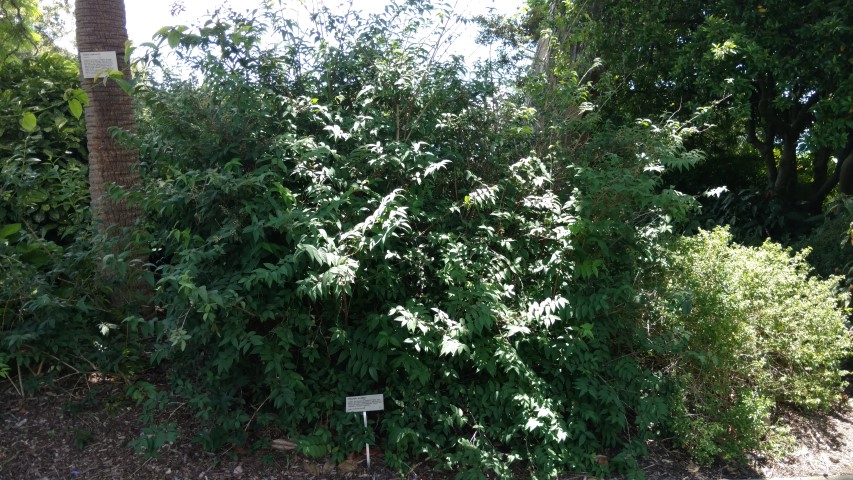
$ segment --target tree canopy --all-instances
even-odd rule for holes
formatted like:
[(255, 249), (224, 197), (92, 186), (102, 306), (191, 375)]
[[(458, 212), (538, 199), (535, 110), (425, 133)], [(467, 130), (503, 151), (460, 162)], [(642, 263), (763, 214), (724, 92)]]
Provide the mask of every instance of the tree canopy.
[[(623, 118), (668, 116), (684, 121), (705, 110), (702, 120), (734, 134), (727, 152), (712, 160), (719, 163), (734, 155), (734, 147), (748, 145), (762, 161), (768, 191), (789, 203), (809, 202), (811, 210), (819, 210), (824, 198), (838, 183), (846, 194), (853, 188), (853, 169), (847, 162), (853, 149), (853, 59), (849, 50), (853, 40), (853, 3), (846, 1), (745, 2), (738, 0), (674, 2), (654, 1), (530, 2), (534, 28), (551, 27), (561, 33), (550, 38), (568, 68), (584, 71), (591, 67), (599, 69), (594, 80), (606, 84), (615, 97), (604, 108), (608, 114)], [(594, 67), (596, 58), (601, 60), (603, 67)]]
[(19, 60), (23, 57), (37, 53), (44, 53), (58, 50), (54, 42), (59, 37), (64, 28), (60, 13), (70, 11), (70, 0), (59, 0), (49, 3), (41, 4), (36, 0), (0, 0), (0, 63)]

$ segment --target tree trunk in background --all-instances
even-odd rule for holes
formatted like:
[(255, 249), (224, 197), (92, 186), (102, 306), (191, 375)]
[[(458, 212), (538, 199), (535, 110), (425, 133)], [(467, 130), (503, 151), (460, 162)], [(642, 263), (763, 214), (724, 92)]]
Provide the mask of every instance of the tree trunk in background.
[[(556, 87), (558, 80), (554, 73), (556, 60), (561, 61), (566, 68), (577, 71), (581, 83), (591, 82), (595, 83), (599, 74), (594, 61), (583, 57), (585, 45), (572, 40), (573, 28), (579, 28), (579, 23), (598, 14), (599, 0), (588, 0), (579, 11), (575, 12), (572, 21), (561, 22), (548, 33), (539, 32), (532, 68), (534, 75), (543, 75), (551, 87)], [(533, 147), (537, 152), (544, 155), (549, 145), (558, 142), (564, 145), (570, 145), (585, 142), (586, 134), (578, 138), (556, 138), (542, 137), (546, 140)], [(566, 15), (566, 9), (573, 8), (560, 0), (550, 0), (548, 8), (547, 18), (551, 19)], [(583, 114), (579, 104), (569, 106), (561, 105), (560, 115), (567, 119), (579, 118)], [(546, 115), (545, 109), (552, 108), (546, 104), (536, 106), (541, 118)], [(529, 93), (524, 103), (529, 106), (533, 104), (534, 100)], [(556, 52), (552, 51), (552, 44), (558, 45), (561, 50)], [(563, 53), (563, 57), (555, 59), (555, 55)], [(538, 129), (543, 129), (545, 125), (539, 125)]]
[[(538, 39), (532, 67), (534, 74), (541, 75), (549, 74), (548, 70), (551, 53), (550, 49), (551, 45), (552, 35), (541, 35)], [(557, 14), (558, 2), (557, 0), (552, 0), (549, 10), (549, 16), (553, 17)]]
[(845, 156), (838, 159), (840, 172), (839, 179), (839, 192), (845, 195), (853, 195), (853, 148), (847, 147)]
[(796, 132), (786, 132), (783, 138), (783, 143), (781, 155), (778, 166), (778, 172), (774, 186), (774, 191), (776, 195), (788, 201), (792, 201), (796, 200), (796, 190), (798, 177), (797, 166), (798, 159), (796, 149), (799, 136)]
[[(102, 231), (114, 227), (120, 228), (133, 226), (140, 214), (139, 209), (124, 202), (115, 202), (104, 198), (110, 183), (129, 188), (141, 180), (135, 167), (139, 160), (136, 150), (124, 148), (114, 141), (108, 129), (114, 127), (133, 132), (135, 124), (131, 98), (114, 82), (95, 81), (83, 78), (81, 69), (81, 84), (89, 99), (89, 104), (85, 111), (85, 115), (89, 156), (89, 177), (92, 213), (98, 229)], [(119, 69), (129, 78), (129, 70), (124, 58), (125, 46), (127, 39), (125, 8), (123, 0), (76, 0), (76, 37), (79, 52), (95, 52), (116, 51)]]
[[(572, 42), (571, 37), (573, 33), (572, 29), (579, 26), (579, 22), (585, 21), (580, 19), (580, 12), (577, 12), (578, 19), (568, 23), (564, 23), (552, 30), (550, 34), (540, 35), (538, 39), (532, 67), (534, 74), (539, 75), (548, 75), (550, 84), (554, 81), (551, 70), (553, 66), (553, 53), (550, 48), (553, 41), (564, 48), (568, 56), (564, 61), (573, 66), (578, 72), (579, 76), (584, 76), (594, 65), (588, 61), (586, 65), (581, 64), (585, 46), (583, 43)], [(599, 10), (599, 1), (591, 0), (584, 4), (583, 11), (589, 17), (595, 17)], [(549, 7), (548, 17), (552, 18), (565, 13), (561, 11), (562, 0), (551, 0)]]

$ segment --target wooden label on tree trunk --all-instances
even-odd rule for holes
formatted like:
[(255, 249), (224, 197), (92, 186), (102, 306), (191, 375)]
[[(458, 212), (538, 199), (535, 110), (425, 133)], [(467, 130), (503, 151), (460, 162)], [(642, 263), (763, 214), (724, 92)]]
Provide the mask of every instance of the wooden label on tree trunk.
[(93, 78), (106, 72), (113, 70), (118, 70), (117, 56), (115, 51), (105, 51), (103, 52), (80, 52), (81, 69), (83, 73), (83, 78)]

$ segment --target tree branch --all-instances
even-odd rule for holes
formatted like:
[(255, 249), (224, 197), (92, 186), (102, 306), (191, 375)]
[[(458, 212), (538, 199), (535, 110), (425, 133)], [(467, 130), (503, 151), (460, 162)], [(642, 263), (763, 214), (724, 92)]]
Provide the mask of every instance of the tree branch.
[(819, 101), (820, 97), (819, 93), (815, 92), (809, 98), (801, 107), (790, 126), (792, 130), (799, 132), (805, 129), (806, 123), (812, 120), (813, 116), (811, 113), (811, 108)]
[[(812, 208), (819, 208), (825, 198), (841, 181), (843, 172), (850, 176), (850, 164), (853, 163), (853, 131), (848, 136), (847, 145), (836, 153), (837, 163), (833, 172), (832, 176), (828, 177), (810, 198), (809, 203)], [(842, 191), (849, 188), (850, 179), (845, 179), (845, 184), (841, 187)]]
[[(769, 92), (769, 77), (765, 77), (756, 82), (756, 88), (752, 95), (750, 105), (750, 116), (747, 122), (747, 141), (758, 150), (767, 170), (768, 185), (772, 188), (778, 177), (778, 169), (773, 152), (773, 147), (775, 139), (775, 132), (774, 123), (769, 106)], [(759, 139), (757, 133), (758, 124), (759, 120), (764, 120), (764, 140)]]

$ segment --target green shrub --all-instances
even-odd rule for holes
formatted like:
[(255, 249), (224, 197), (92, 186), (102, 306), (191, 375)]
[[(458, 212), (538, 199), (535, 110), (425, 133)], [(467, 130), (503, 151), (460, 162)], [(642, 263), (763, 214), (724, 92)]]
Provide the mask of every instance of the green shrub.
[(102, 253), (111, 251), (102, 239), (94, 237), (91, 226), (82, 107), (86, 101), (85, 94), (77, 87), (79, 83), (75, 59), (60, 54), (47, 53), (10, 58), (0, 68), (0, 229), (0, 374), (14, 375), (19, 392), (24, 395), (42, 383), (77, 370), (87, 372), (97, 368), (103, 373), (115, 373), (131, 362), (139, 363), (131, 332), (115, 333), (120, 315), (111, 305), (118, 276), (102, 276), (102, 266), (125, 268), (124, 254), (118, 253), (101, 262)]
[[(200, 83), (166, 79), (165, 84), (136, 87), (144, 116), (138, 137), (147, 187), (138, 194), (146, 211), (157, 270), (157, 300), (166, 318), (139, 324), (157, 338), (153, 360), (169, 362), (174, 388), (210, 426), (202, 441), (209, 448), (250, 441), (255, 428), (278, 428), (296, 440), (303, 454), (341, 459), (367, 442), (383, 444), (387, 463), (401, 469), (421, 455), (474, 476), (483, 471), (509, 477), (512, 463), (530, 465), (539, 477), (553, 477), (562, 471), (627, 472), (637, 476), (636, 458), (667, 413), (662, 381), (636, 358), (647, 332), (637, 319), (634, 284), (653, 259), (672, 217), (684, 217), (688, 200), (659, 186), (659, 173), (671, 165), (689, 165), (698, 157), (684, 152), (674, 131), (644, 123), (617, 128), (595, 117), (541, 119), (518, 98), (502, 94), (500, 86), (464, 81), (458, 61), (438, 61), (411, 35), (427, 4), (419, 3), (371, 20), (330, 18), (314, 44), (275, 18), (216, 17), (197, 29), (165, 29), (162, 34), (204, 79)], [(387, 406), (365, 431), (358, 416), (343, 412), (346, 395), (384, 392)], [(261, 49), (258, 38), (267, 25), (277, 25), (287, 43), (276, 50)], [(560, 93), (567, 102), (580, 92), (569, 89)], [(151, 50), (146, 56), (155, 65), (160, 54)], [(549, 145), (548, 138), (575, 139)]]
[(848, 271), (853, 265), (853, 246), (849, 241), (848, 231), (853, 220), (853, 212), (841, 202), (837, 202), (828, 211), (823, 222), (808, 235), (794, 243), (793, 247), (797, 249), (810, 249), (807, 259), (814, 268), (816, 273), (825, 277), (836, 274), (842, 274), (848, 277), (848, 285), (853, 277), (853, 271)]
[(21, 224), (0, 225), (0, 360), (0, 371), (5, 363), (15, 376), (21, 395), (31, 392), (44, 383), (69, 373), (98, 371), (101, 375), (128, 373), (130, 365), (141, 366), (134, 332), (119, 328), (117, 319), (124, 314), (112, 306), (115, 289), (120, 287), (118, 275), (105, 276), (102, 265), (126, 270), (126, 254), (108, 255), (104, 264), (99, 260), (106, 247), (100, 245), (100, 240), (80, 235), (67, 246), (32, 235), (21, 228)]
[(662, 334), (671, 338), (670, 364), (664, 367), (680, 386), (680, 396), (675, 399), (675, 414), (670, 425), (679, 441), (700, 461), (708, 461), (717, 456), (738, 457), (747, 449), (767, 450), (784, 434), (769, 421), (775, 407), (782, 403), (810, 410), (827, 410), (837, 403), (845, 384), (840, 362), (851, 350), (850, 334), (844, 324), (838, 296), (834, 292), (837, 278), (822, 280), (811, 275), (811, 268), (805, 259), (809, 251), (795, 253), (769, 241), (758, 247), (746, 247), (734, 244), (728, 230), (719, 228), (682, 239), (671, 253), (666, 276), (665, 294), (657, 303), (656, 318), (651, 321)]
[[(0, 72), (0, 174), (0, 225), (20, 223), (26, 231), (41, 238), (68, 244), (76, 233), (84, 232), (89, 221), (87, 172), (84, 123), (81, 116), (85, 95), (78, 87), (77, 68), (74, 59), (58, 54), (49, 53), (5, 63)], [(24, 128), (24, 117), (29, 118), (33, 123)]]

